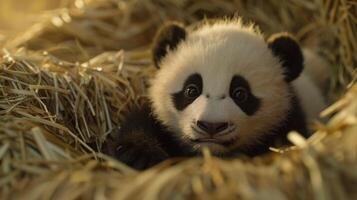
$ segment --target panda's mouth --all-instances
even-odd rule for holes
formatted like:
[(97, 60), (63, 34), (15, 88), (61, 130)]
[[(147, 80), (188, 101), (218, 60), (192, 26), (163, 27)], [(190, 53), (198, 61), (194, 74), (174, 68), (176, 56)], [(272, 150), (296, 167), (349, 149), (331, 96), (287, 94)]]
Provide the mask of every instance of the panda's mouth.
[(221, 145), (226, 146), (228, 146), (233, 145), (238, 138), (236, 138), (238, 137), (226, 140), (222, 140), (214, 138), (203, 138), (191, 139), (192, 142), (197, 143), (212, 143)]
[[(195, 143), (210, 143), (217, 144), (225, 146), (233, 145), (238, 138), (239, 137), (234, 137), (229, 139), (225, 139), (225, 140), (221, 138), (207, 137), (202, 137), (198, 138), (191, 138), (190, 140)], [(232, 133), (235, 129), (235, 127), (233, 127), (227, 132), (223, 134), (226, 135)], [(194, 128), (193, 126), (192, 129), (200, 134), (204, 134)]]

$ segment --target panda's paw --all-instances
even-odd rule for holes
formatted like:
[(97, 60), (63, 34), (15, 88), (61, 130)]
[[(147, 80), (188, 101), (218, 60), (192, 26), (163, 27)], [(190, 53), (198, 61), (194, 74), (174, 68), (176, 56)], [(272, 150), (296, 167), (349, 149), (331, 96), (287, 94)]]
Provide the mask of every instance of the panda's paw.
[(117, 159), (131, 167), (135, 169), (141, 170), (144, 169), (151, 167), (169, 158), (169, 156), (162, 148), (155, 146), (140, 145), (134, 144), (124, 144), (117, 146), (117, 147), (114, 154)]
[[(162, 161), (168, 159), (170, 156), (166, 149), (168, 141), (166, 139), (162, 139), (162, 132), (158, 131), (157, 127), (156, 122), (149, 123), (150, 119), (144, 116), (145, 114), (140, 113), (135, 115), (135, 117), (129, 118), (122, 122), (121, 126), (113, 130), (107, 137), (102, 150), (103, 152), (136, 169), (145, 169), (152, 166), (157, 164)], [(137, 119), (138, 115), (144, 118), (142, 119)]]

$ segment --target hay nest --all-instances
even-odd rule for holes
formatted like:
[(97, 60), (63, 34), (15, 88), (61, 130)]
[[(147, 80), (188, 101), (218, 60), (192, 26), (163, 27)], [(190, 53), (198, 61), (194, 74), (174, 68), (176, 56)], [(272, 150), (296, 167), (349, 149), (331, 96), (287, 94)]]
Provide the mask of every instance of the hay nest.
[[(352, 0), (326, 1), (246, 1), (242, 0), (232, 1), (225, 0), (193, 1), (156, 0), (146, 1), (84, 1), (78, 0), (73, 6), (53, 12), (31, 28), (6, 42), (0, 58), (0, 182), (2, 199), (169, 199), (173, 198), (222, 199), (357, 199), (357, 103), (357, 85), (352, 83), (356, 76), (357, 53), (357, 4)], [(301, 43), (317, 50), (334, 65), (335, 74), (331, 82), (331, 96), (335, 97), (348, 85), (348, 92), (321, 115), (332, 117), (327, 124), (318, 124), (316, 133), (307, 141), (294, 132), (288, 137), (296, 146), (287, 151), (277, 151), (265, 157), (246, 160), (220, 160), (205, 152), (203, 158), (169, 160), (140, 173), (97, 151), (110, 131), (116, 127), (128, 109), (139, 104), (144, 98), (148, 79), (154, 73), (147, 48), (157, 27), (167, 20), (179, 20), (191, 24), (205, 17), (233, 16), (238, 9), (239, 14), (258, 23), (267, 34), (287, 29), (296, 34)]]

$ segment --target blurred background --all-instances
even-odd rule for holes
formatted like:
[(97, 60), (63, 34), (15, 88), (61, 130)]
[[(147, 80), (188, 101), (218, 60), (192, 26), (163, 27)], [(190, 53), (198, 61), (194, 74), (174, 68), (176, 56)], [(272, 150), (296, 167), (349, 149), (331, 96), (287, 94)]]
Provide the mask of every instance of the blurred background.
[(27, 25), (32, 21), (36, 19), (38, 14), (46, 10), (49, 10), (70, 5), (73, 0), (15, 0), (0, 0), (0, 30), (4, 32), (11, 30), (15, 30)]

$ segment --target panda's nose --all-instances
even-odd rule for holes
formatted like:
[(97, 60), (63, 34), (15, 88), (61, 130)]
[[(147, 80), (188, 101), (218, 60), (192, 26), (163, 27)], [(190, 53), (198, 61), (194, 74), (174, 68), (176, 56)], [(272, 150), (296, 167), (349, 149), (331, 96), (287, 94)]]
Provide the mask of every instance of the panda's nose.
[(198, 119), (197, 124), (197, 126), (203, 131), (211, 135), (214, 135), (228, 128), (228, 123), (226, 122), (213, 122), (215, 123), (204, 121), (199, 121)]

